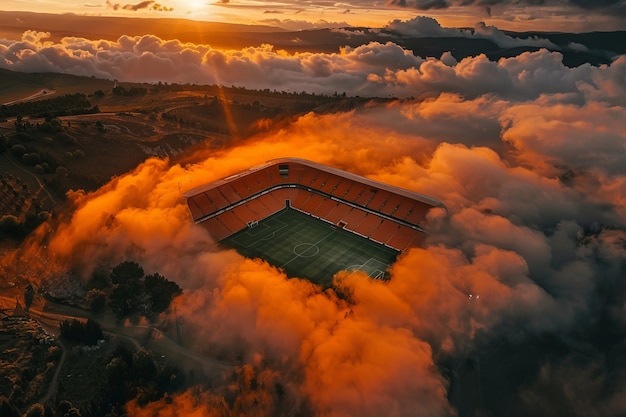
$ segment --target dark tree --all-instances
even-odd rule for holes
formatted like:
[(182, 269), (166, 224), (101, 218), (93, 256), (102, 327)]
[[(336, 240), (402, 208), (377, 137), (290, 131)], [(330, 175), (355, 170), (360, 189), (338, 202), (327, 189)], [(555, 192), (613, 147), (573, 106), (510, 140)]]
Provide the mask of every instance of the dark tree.
[(57, 407), (60, 414), (63, 415), (67, 414), (70, 409), (74, 407), (72, 403), (70, 401), (66, 400), (61, 400), (58, 405), (58, 407)]
[(135, 262), (130, 261), (126, 261), (121, 263), (114, 267), (111, 273), (111, 282), (114, 284), (119, 284), (131, 280), (137, 280), (141, 279), (144, 275), (144, 270), (140, 265)]
[(95, 289), (91, 289), (87, 294), (85, 298), (88, 305), (91, 311), (97, 314), (103, 311), (105, 307), (106, 303), (106, 295), (103, 290)]
[(128, 279), (117, 285), (111, 293), (109, 305), (119, 320), (133, 315), (140, 311), (140, 299), (143, 293), (144, 295), (143, 284), (139, 279)]
[(104, 338), (104, 335), (101, 326), (96, 322), (90, 319), (83, 323), (78, 320), (75, 319), (71, 320), (65, 320), (60, 323), (60, 328), (61, 336), (66, 339), (74, 342), (87, 344), (88, 345), (95, 345), (100, 340)]
[(44, 417), (44, 407), (41, 403), (36, 403), (31, 405), (25, 415), (25, 417)]
[(82, 417), (82, 415), (79, 408), (73, 407), (68, 410), (68, 412), (63, 416), (66, 417)]
[(56, 414), (52, 408), (46, 405), (44, 405), (44, 413), (43, 417), (56, 417)]
[(24, 297), (25, 304), (25, 308), (27, 311), (29, 310), (34, 298), (35, 293), (34, 289), (31, 284), (27, 284), (29, 285), (25, 288)]
[(13, 405), (10, 403), (6, 397), (0, 397), (0, 416), (5, 417), (20, 417), (20, 413), (18, 409)]
[(133, 356), (131, 370), (132, 376), (136, 379), (145, 382), (150, 381), (158, 374), (158, 370), (155, 366), (154, 358), (151, 352), (143, 348), (141, 348), (135, 352)]
[(157, 273), (156, 273), (145, 276), (144, 284), (146, 291), (150, 296), (152, 303), (152, 311), (155, 313), (160, 313), (166, 310), (174, 297), (178, 295), (182, 294), (182, 290), (175, 282), (167, 280), (168, 279)]

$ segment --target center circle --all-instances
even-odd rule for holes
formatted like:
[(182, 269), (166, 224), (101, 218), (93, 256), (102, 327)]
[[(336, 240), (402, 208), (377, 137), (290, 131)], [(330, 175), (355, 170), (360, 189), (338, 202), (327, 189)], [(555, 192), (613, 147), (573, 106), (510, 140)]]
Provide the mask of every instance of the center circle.
[(303, 257), (312, 257), (316, 256), (319, 252), (319, 248), (316, 244), (306, 243), (302, 243), (297, 245), (293, 249), (293, 253), (298, 256)]

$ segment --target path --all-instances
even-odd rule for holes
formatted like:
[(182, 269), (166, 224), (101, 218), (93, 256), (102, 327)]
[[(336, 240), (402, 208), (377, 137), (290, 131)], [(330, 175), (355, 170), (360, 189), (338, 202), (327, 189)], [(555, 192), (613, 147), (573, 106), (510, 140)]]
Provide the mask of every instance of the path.
[(13, 161), (7, 154), (4, 154), (4, 157), (15, 167), (19, 170), (33, 177), (37, 182), (40, 187), (40, 190), (43, 190), (48, 196), (55, 206), (57, 203), (53, 196), (52, 195), (45, 187), (45, 186), (39, 179), (36, 175), (20, 166)]
[(42, 89), (37, 92), (29, 96), (19, 99), (3, 103), (3, 105), (9, 105), (27, 101), (33, 100), (38, 98), (45, 97), (56, 94), (56, 90)]
[[(207, 357), (190, 350), (173, 340), (159, 329), (152, 326), (132, 326), (138, 328), (146, 328), (159, 333), (161, 337), (157, 339), (153, 339), (154, 342), (165, 348), (175, 352), (180, 355), (196, 361), (203, 365), (218, 371), (230, 371), (239, 365), (223, 362), (213, 358)], [(59, 339), (56, 340), (62, 350), (62, 354), (47, 392), (39, 401), (43, 405), (55, 398), (58, 391), (59, 379), (67, 358), (67, 349)], [(58, 323), (64, 320), (71, 319), (85, 319), (88, 317), (51, 313), (31, 308), (30, 313), (32, 316), (36, 316), (38, 321), (46, 327), (58, 329)], [(136, 349), (143, 347), (137, 338), (126, 334), (121, 331), (125, 328), (110, 329), (102, 328), (105, 334), (123, 338), (133, 344)], [(300, 398), (293, 387), (289, 387), (287, 395), (292, 396), (292, 404), (287, 413), (287, 417), (294, 417), (300, 409)], [(0, 296), (0, 305), (15, 305), (15, 298)], [(157, 361), (153, 357), (153, 362), (156, 368), (159, 369)]]
[(58, 390), (59, 382), (59, 378), (67, 357), (67, 350), (61, 341), (57, 339), (57, 344), (61, 347), (62, 355), (60, 360), (57, 366), (53, 377), (49, 387), (46, 395), (39, 400), (39, 404), (45, 404), (51, 400), (55, 397)]

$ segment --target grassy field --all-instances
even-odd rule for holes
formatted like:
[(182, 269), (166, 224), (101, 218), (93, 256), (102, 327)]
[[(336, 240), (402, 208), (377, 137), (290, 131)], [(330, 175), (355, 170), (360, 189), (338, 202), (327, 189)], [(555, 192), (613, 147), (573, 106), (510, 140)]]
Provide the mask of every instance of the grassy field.
[(375, 279), (387, 279), (387, 267), (395, 261), (398, 254), (396, 250), (381, 245), (342, 229), (292, 209), (285, 209), (259, 222), (256, 227), (246, 229), (235, 234), (222, 241), (224, 245), (235, 249), (243, 255), (252, 258), (261, 258), (282, 269), (291, 277), (303, 277), (325, 286), (331, 285), (333, 275), (340, 270), (362, 271)]

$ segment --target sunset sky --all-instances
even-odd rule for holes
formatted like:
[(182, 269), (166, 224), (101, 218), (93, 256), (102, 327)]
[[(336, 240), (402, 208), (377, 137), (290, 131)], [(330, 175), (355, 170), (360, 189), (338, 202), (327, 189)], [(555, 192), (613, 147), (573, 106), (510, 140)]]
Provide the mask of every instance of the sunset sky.
[(4, 0), (1, 6), (3, 10), (86, 14), (91, 15), (149, 17), (172, 17), (221, 22), (268, 24), (290, 28), (308, 28), (314, 26), (357, 26), (380, 27), (395, 19), (405, 20), (423, 14), (436, 18), (445, 26), (464, 27), (473, 27), (477, 21), (484, 21), (499, 28), (511, 30), (568, 31), (614, 30), (625, 29), (626, 6), (623, 0), (606, 0), (602, 1), (584, 0), (491, 0), (487, 1), (481, 0), (352, 0), (341, 2), (322, 0), (303, 1), (229, 0), (214, 1), (200, 0), (125, 1), (97, 0), (86, 1), (80, 0)]

